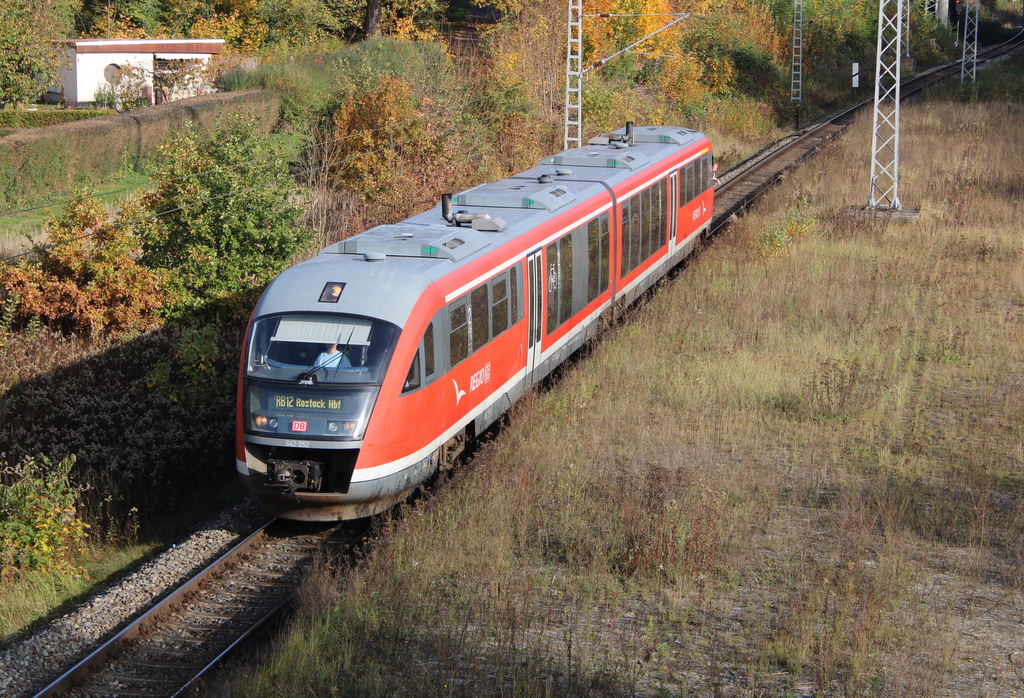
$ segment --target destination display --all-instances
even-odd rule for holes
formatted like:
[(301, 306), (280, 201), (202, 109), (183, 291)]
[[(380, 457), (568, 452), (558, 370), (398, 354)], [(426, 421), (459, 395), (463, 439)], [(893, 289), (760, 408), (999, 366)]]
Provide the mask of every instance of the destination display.
[(306, 397), (277, 393), (267, 395), (267, 407), (277, 409), (293, 409), (316, 410), (343, 411), (345, 401), (340, 398), (318, 397)]

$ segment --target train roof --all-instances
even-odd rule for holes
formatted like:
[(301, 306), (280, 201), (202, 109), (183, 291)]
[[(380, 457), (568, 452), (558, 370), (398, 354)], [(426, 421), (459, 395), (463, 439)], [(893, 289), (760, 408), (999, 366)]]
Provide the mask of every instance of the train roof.
[[(464, 222), (458, 227), (448, 223), (440, 205), (398, 223), (377, 226), (325, 248), (314, 258), (283, 271), (267, 288), (256, 308), (255, 316), (289, 312), (341, 312), (375, 317), (403, 327), (418, 298), (432, 283), (572, 209), (576, 203), (608, 197), (608, 187), (614, 187), (679, 152), (680, 147), (697, 145), (705, 138), (701, 132), (676, 127), (646, 126), (634, 128), (632, 144), (623, 143), (625, 128), (591, 140), (587, 145), (550, 156), (531, 169), (501, 181), (478, 185), (453, 196), (453, 208)], [(318, 302), (326, 283), (345, 282), (342, 301), (335, 305)]]

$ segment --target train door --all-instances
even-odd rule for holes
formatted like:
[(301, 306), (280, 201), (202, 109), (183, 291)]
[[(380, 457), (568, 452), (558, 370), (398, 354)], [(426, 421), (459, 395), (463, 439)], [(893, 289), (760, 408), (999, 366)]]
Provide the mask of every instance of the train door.
[(534, 372), (541, 360), (541, 336), (544, 280), (546, 276), (540, 249), (527, 256), (527, 273), (528, 343), (526, 367), (530, 383), (534, 381)]

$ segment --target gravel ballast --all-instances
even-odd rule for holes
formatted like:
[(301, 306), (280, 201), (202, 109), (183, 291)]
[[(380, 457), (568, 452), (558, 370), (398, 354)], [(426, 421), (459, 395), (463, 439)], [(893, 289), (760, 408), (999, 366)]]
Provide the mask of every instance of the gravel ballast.
[(202, 569), (225, 550), (269, 520), (252, 497), (242, 497), (222, 512), (193, 528), (188, 536), (67, 613), (0, 654), (0, 696), (7, 698), (33, 695), (62, 674), (106, 638), (152, 606), (170, 591)]

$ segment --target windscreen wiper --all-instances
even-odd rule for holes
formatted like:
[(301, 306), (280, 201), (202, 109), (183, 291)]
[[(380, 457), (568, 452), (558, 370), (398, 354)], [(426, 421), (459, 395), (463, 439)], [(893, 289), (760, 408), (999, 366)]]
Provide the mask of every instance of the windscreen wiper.
[[(317, 360), (303, 372), (298, 375), (297, 380), (300, 385), (314, 385), (316, 382), (315, 372), (322, 368), (326, 368), (328, 364), (332, 362), (333, 358), (328, 358), (321, 362), (318, 354)], [(349, 336), (343, 349), (339, 352), (341, 356), (337, 360), (337, 365), (334, 367), (335, 371), (340, 367), (341, 357), (347, 356), (351, 340), (355, 330), (354, 326), (350, 332)]]

